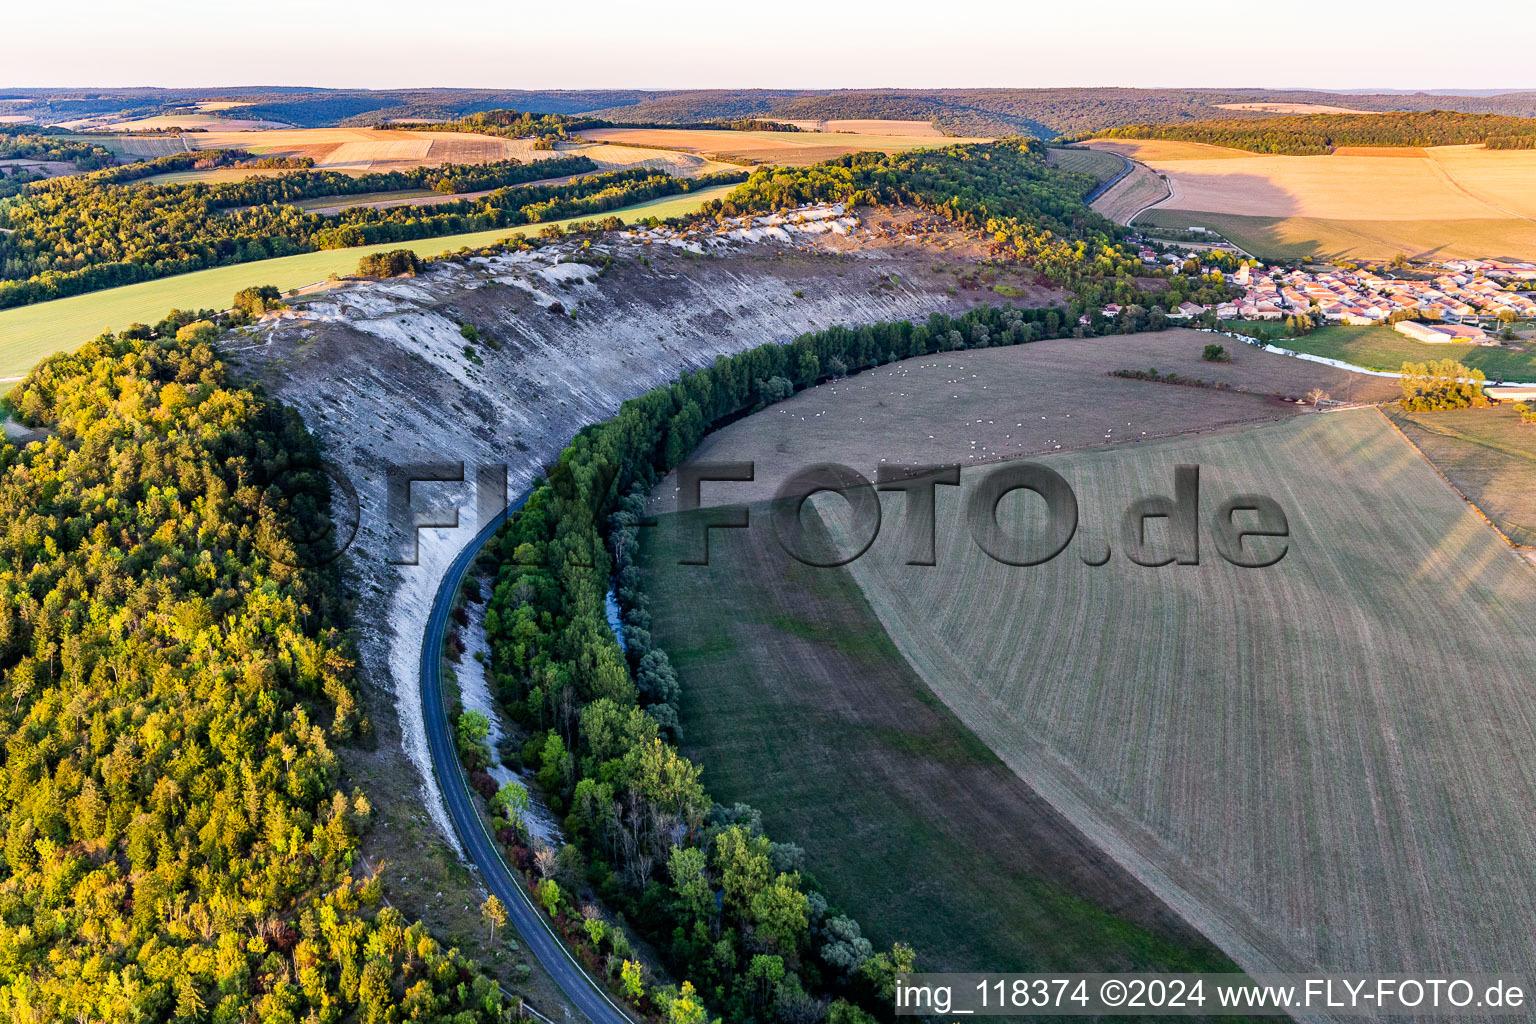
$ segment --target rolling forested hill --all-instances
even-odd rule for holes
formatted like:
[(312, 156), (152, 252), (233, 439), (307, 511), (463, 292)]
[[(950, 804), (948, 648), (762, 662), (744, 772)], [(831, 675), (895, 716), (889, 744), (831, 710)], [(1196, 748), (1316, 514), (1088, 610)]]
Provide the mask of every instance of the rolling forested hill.
[(952, 135), (1031, 135), (1042, 138), (1079, 135), (1128, 124), (1254, 117), (1254, 110), (1226, 109), (1221, 104), (1318, 104), (1368, 111), (1421, 111), (1437, 109), (1516, 116), (1536, 116), (1536, 91), (1493, 95), (1389, 94), (1341, 94), (1311, 91), (1093, 88), (1089, 89), (781, 90), (460, 90), (456, 89), (358, 90), (284, 89), (268, 88), (77, 90), (13, 89), (0, 94), (0, 113), (30, 116), (42, 123), (117, 113), (145, 116), (212, 100), (237, 100), (241, 115), (302, 126), (371, 125), (394, 119), (453, 118), (502, 107), (541, 113), (588, 114), (623, 122), (694, 122), (757, 117), (829, 119), (886, 118), (931, 120)]

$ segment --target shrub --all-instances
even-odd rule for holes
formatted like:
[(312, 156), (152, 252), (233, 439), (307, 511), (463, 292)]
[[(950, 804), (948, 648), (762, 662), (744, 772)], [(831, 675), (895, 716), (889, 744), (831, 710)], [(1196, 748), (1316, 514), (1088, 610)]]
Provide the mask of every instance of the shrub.
[(1435, 411), (1487, 407), (1491, 403), (1482, 390), (1486, 378), (1483, 373), (1448, 358), (1427, 363), (1404, 363), (1402, 370), (1402, 406), (1409, 411)]
[(1205, 344), (1202, 356), (1203, 361), (1216, 362), (1230, 362), (1231, 358), (1230, 354), (1222, 344)]
[(232, 306), (252, 318), (258, 317), (264, 313), (282, 307), (281, 293), (274, 285), (248, 287), (234, 294)]
[(358, 272), (359, 276), (385, 278), (406, 275), (413, 275), (419, 270), (420, 262), (414, 251), (407, 249), (397, 249), (384, 252), (373, 253), (365, 256), (359, 261)]
[(208, 320), (198, 320), (181, 327), (176, 331), (176, 341), (181, 342), (189, 342), (194, 344), (207, 343), (216, 340), (220, 332), (218, 326)]

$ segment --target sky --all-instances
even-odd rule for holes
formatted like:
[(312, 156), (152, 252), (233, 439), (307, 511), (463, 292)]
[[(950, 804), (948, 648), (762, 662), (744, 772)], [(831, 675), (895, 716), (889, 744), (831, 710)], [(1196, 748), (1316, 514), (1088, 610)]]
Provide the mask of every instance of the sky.
[(5, 0), (7, 36), (0, 86), (167, 86), (299, 85), (358, 88), (449, 87), (502, 88), (881, 88), (1102, 86), (1313, 88), (1317, 89), (1536, 88), (1536, 22), (1514, 5), (1483, 5), (1459, 23), (1442, 1), (1400, 0), (1389, 5), (1293, 0), (1285, 4), (1143, 0), (888, 0), (774, 0), (770, 3), (613, 0), (411, 0), (264, 0), (258, 5), (185, 0), (65, 0), (53, 4)]

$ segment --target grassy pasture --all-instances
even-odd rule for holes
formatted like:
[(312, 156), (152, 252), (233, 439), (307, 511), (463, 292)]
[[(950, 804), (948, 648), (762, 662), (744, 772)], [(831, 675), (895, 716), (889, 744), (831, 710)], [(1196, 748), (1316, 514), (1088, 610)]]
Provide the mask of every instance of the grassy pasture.
[[(372, 252), (406, 247), (426, 257), (465, 247), (486, 246), (508, 236), (537, 232), (548, 223), (564, 225), (593, 217), (581, 217), (514, 228), (304, 254), (217, 268), (0, 311), (0, 381), (18, 379), (41, 359), (57, 351), (71, 349), (109, 329), (121, 329), (133, 322), (155, 322), (171, 308), (226, 308), (236, 290), (252, 285), (271, 284), (285, 291), (324, 281), (331, 274), (355, 274), (359, 257)], [(606, 213), (629, 220), (677, 216), (696, 210), (704, 201), (722, 196), (735, 186), (724, 185), (677, 196), (664, 197)]]
[(1536, 547), (1536, 428), (1522, 423), (1516, 410), (1508, 404), (1491, 409), (1420, 413), (1389, 409), (1389, 415), (1415, 445), (1515, 543)]
[[(1527, 923), (1536, 912), (1536, 783), (1526, 737), (1536, 722), (1536, 653), (1528, 639), (1536, 576), (1374, 410), (1354, 410), (1192, 438), (1051, 457), (1046, 462), (1071, 482), (1083, 512), (1077, 536), (1062, 558), (1021, 569), (993, 562), (976, 548), (962, 520), (961, 499), (978, 474), (968, 469), (961, 496), (940, 488), (937, 568), (908, 567), (878, 543), (851, 571), (900, 651), (959, 718), (1018, 774), (1242, 965), (1451, 971), (1494, 962), (1513, 972), (1536, 969)], [(1115, 525), (1122, 510), (1141, 495), (1169, 493), (1176, 463), (1200, 464), (1203, 514), (1232, 492), (1257, 491), (1278, 500), (1290, 523), (1289, 554), (1269, 569), (1238, 569), (1218, 559), (1205, 532), (1199, 565), (1145, 569), (1124, 559)], [(1000, 506), (1008, 529), (1025, 529), (1022, 500)], [(1095, 569), (1081, 559), (1100, 556), (1107, 540), (1115, 556)]]
[(1519, 348), (1458, 344), (1432, 345), (1416, 341), (1385, 326), (1356, 327), (1331, 325), (1318, 329), (1307, 336), (1275, 342), (1283, 347), (1348, 362), (1369, 369), (1400, 371), (1404, 362), (1422, 362), (1450, 358), (1483, 372), (1491, 381), (1500, 378), (1510, 382), (1536, 382), (1536, 353), (1528, 343)]
[[(1022, 783), (937, 700), (896, 650), (845, 569), (810, 569), (785, 556), (766, 527), (715, 536), (710, 567), (681, 566), (675, 515), (646, 533), (645, 566), (653, 603), (653, 628), (681, 675), (686, 753), (703, 765), (713, 795), (725, 803), (748, 801), (762, 811), (771, 834), (806, 847), (809, 865), (837, 903), (856, 916), (879, 946), (897, 939), (916, 945), (921, 969), (1232, 970), (1228, 961), (1070, 827)], [(766, 523), (766, 508), (755, 506), (752, 520)]]

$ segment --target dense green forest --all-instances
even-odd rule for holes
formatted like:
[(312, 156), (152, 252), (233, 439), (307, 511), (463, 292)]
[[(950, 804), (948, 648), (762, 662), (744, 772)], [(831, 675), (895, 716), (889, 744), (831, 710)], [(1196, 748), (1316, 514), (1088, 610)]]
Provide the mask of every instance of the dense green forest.
[(482, 189), (509, 178), (521, 181), (583, 170), (592, 164), (578, 156), (525, 164), (509, 161), (494, 165), (429, 169), (353, 177), (329, 171), (255, 177), (238, 182), (122, 185), (110, 179), (120, 168), (33, 185), (24, 195), (0, 202), (0, 226), (11, 232), (0, 236), (0, 309), (200, 269), (310, 251), (480, 231), (602, 212), (645, 200), (742, 178), (738, 172), (685, 180), (639, 167), (583, 177), (561, 185), (525, 185), (501, 188), (484, 197), (447, 202), (429, 207), (351, 208), (329, 215), (307, 214), (292, 202), (323, 195), (438, 185)]
[(409, 1019), (500, 1022), (516, 1017), (492, 980), (383, 903), (378, 881), (357, 875), (358, 838), (371, 816), (366, 795), (342, 790), (335, 746), (370, 730), (358, 704), (338, 569), (292, 569), (318, 561), (328, 540), (321, 502), (327, 486), (314, 441), (296, 412), (231, 379), (210, 345), (219, 328), (175, 314), (157, 327), (99, 340), (39, 365), (8, 397), (20, 418), (49, 432), (45, 441), (0, 448), (0, 658), (7, 699), (0, 708), (5, 755), (0, 784), (0, 1016), (17, 1021), (375, 1021)]
[(784, 209), (806, 202), (907, 203), (933, 212), (959, 227), (989, 235), (999, 256), (1027, 263), (1048, 280), (1072, 290), (1091, 309), (1107, 303), (1173, 306), (1185, 300), (1209, 304), (1232, 294), (1219, 277), (1169, 275), (1141, 263), (1135, 251), (1123, 242), (1129, 231), (1090, 210), (1084, 200), (1098, 184), (1095, 178), (1047, 164), (1045, 146), (1033, 140), (1007, 140), (895, 154), (857, 153), (808, 167), (766, 168), (754, 172), (744, 185), (705, 207), (704, 215), (731, 216), (739, 212)]
[(1410, 147), (1485, 144), (1490, 148), (1523, 149), (1536, 147), (1536, 118), (1432, 110), (1424, 112), (1368, 114), (1330, 114), (1214, 120), (1180, 124), (1132, 124), (1094, 133), (1098, 138), (1165, 139), (1209, 144), (1263, 153), (1295, 155), (1325, 154), (1340, 146), (1379, 147)]
[[(716, 806), (701, 781), (699, 768), (677, 752), (679, 679), (665, 651), (651, 641), (649, 613), (636, 557), (647, 492), (716, 426), (828, 379), (905, 358), (940, 352), (1018, 344), (1085, 331), (1065, 310), (982, 307), (956, 319), (936, 312), (924, 323), (897, 322), (828, 329), (727, 357), (624, 404), (615, 419), (582, 429), (516, 515), (486, 546), (497, 567), (485, 623), (493, 654), (489, 680), (509, 710), (534, 735), (521, 752), (564, 822), (573, 847), (559, 855), (658, 950), (675, 976), (695, 986), (710, 1011), (730, 1023), (867, 1024), (867, 1010), (887, 1012), (894, 973), (912, 968), (913, 951), (902, 946), (879, 953), (815, 880), (801, 847), (765, 836), (759, 815), (749, 806)], [(539, 889), (552, 917), (580, 919), (580, 894), (546, 882)], [(591, 951), (619, 967), (614, 933), (602, 928), (589, 931)], [(605, 619), (605, 596), (612, 580), (623, 611), (622, 648)], [(644, 992), (626, 975), (630, 997), (672, 1006), (678, 991)], [(510, 817), (500, 822), (505, 843), (527, 841)], [(1095, 316), (1098, 330), (1118, 327)]]

